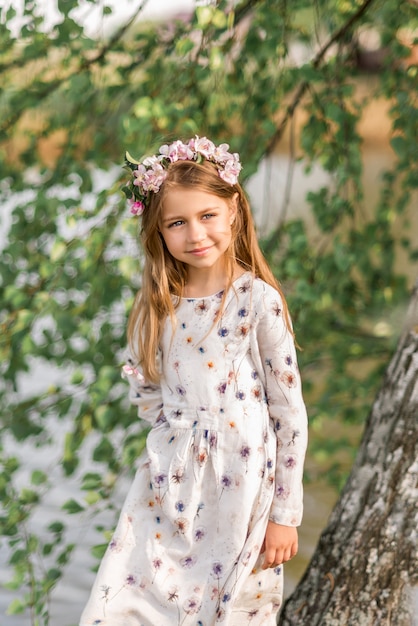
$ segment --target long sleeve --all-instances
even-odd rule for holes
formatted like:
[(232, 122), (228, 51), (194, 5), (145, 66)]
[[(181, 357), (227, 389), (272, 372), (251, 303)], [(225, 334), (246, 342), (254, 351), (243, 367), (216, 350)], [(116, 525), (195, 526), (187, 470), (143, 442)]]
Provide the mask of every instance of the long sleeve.
[(161, 388), (159, 384), (148, 383), (144, 378), (139, 368), (135, 366), (132, 360), (128, 359), (127, 363), (122, 368), (122, 378), (125, 378), (129, 384), (129, 399), (132, 404), (138, 406), (138, 416), (148, 422), (153, 426), (159, 418), (163, 407)]
[(303, 489), (302, 484), (303, 466), (307, 443), (307, 415), (303, 398), (294, 342), (292, 334), (288, 329), (283, 317), (283, 308), (280, 296), (276, 291), (266, 285), (261, 299), (256, 303), (257, 317), (256, 330), (252, 349), (253, 355), (261, 368), (265, 386), (270, 417), (272, 421), (277, 440), (277, 452), (275, 476), (275, 489), (270, 514), (270, 520), (276, 523), (291, 526), (298, 526), (301, 522), (303, 510)]

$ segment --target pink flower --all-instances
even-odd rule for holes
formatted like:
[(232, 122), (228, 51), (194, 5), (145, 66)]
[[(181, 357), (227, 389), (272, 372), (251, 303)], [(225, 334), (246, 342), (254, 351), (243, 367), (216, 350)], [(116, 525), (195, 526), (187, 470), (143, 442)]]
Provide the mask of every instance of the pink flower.
[(131, 376), (135, 376), (136, 379), (141, 382), (145, 380), (144, 379), (141, 373), (134, 367), (127, 363), (122, 368), (122, 377)]
[(172, 162), (179, 160), (193, 160), (194, 156), (193, 150), (187, 145), (182, 142), (183, 141), (178, 140), (169, 145), (165, 145), (161, 146), (159, 151), (161, 155), (167, 158)]
[(154, 164), (152, 169), (149, 170), (143, 175), (142, 186), (145, 192), (150, 191), (158, 192), (168, 173), (164, 169), (160, 163)]
[(234, 159), (230, 159), (230, 160), (226, 162), (223, 169), (219, 170), (219, 176), (226, 182), (232, 185), (237, 184), (239, 174), (241, 170), (241, 164)]
[(216, 147), (213, 156), (214, 160), (219, 163), (224, 163), (230, 159), (234, 157), (233, 156), (228, 150), (229, 150), (229, 144), (224, 143)]
[(145, 207), (143, 203), (140, 201), (132, 201), (130, 211), (134, 216), (142, 215), (143, 212)]
[(138, 165), (137, 169), (133, 171), (133, 175), (135, 179), (133, 184), (139, 186), (147, 170), (147, 169), (143, 164), (139, 164), (141, 165)]
[(177, 152), (179, 161), (180, 160), (194, 160), (194, 154), (190, 147), (187, 145), (180, 142), (179, 143), (178, 150)]
[[(197, 135), (193, 142), (193, 147), (195, 152), (200, 153), (204, 157), (208, 159), (213, 158), (215, 151), (215, 147), (214, 143), (206, 138), (207, 137), (199, 138)], [(191, 141), (188, 145), (190, 146)]]

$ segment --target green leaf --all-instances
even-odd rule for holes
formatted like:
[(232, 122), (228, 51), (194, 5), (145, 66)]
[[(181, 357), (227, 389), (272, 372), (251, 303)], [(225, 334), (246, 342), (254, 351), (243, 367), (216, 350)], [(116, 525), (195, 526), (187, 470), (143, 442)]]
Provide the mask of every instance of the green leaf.
[(26, 605), (20, 600), (16, 598), (10, 603), (6, 611), (7, 616), (8, 615), (15, 615), (24, 613), (26, 609)]
[(27, 488), (23, 488), (20, 493), (19, 495), (19, 499), (22, 504), (34, 504), (38, 502), (39, 501), (39, 497), (38, 493), (33, 490)]
[(80, 370), (74, 371), (71, 377), (70, 382), (73, 385), (79, 385), (84, 382), (85, 375), (84, 377), (84, 372)]
[(28, 554), (27, 550), (22, 549), (18, 549), (13, 551), (12, 555), (9, 560), (9, 564), (11, 565), (15, 565), (21, 563), (26, 563), (28, 558)]
[(98, 559), (102, 559), (105, 553), (108, 546), (108, 542), (103, 544), (99, 544), (95, 546), (93, 546), (91, 550), (91, 554), (96, 558)]
[(43, 471), (39, 470), (35, 470), (32, 472), (31, 479), (31, 483), (36, 486), (43, 484), (48, 481), (48, 477)]
[(91, 506), (102, 500), (102, 498), (101, 494), (97, 491), (89, 490), (85, 495), (84, 499), (86, 503), (90, 506)]
[(195, 43), (192, 39), (188, 38), (183, 38), (176, 42), (176, 50), (179, 56), (185, 56), (191, 52), (195, 47)]
[(65, 526), (62, 522), (57, 521), (52, 523), (48, 526), (48, 530), (53, 533), (55, 534), (59, 534), (61, 533), (65, 530)]
[(126, 151), (125, 156), (126, 160), (130, 163), (137, 165), (138, 165), (142, 162), (137, 160), (136, 160), (132, 157), (128, 151)]
[(75, 499), (69, 499), (64, 503), (62, 507), (66, 512), (70, 514), (70, 515), (79, 513), (83, 511), (84, 511), (84, 507), (79, 504)]
[(195, 11), (196, 15), (197, 21), (198, 26), (203, 29), (208, 26), (211, 22), (214, 14), (214, 8), (207, 6), (198, 6)]
[(399, 135), (395, 137), (393, 137), (390, 141), (390, 143), (393, 149), (397, 155), (401, 158), (402, 158), (406, 155), (407, 151), (407, 143), (404, 137)]
[(113, 456), (114, 450), (112, 445), (108, 438), (102, 437), (101, 442), (95, 447), (93, 454), (93, 459), (98, 462), (109, 462)]
[(103, 479), (101, 475), (97, 473), (88, 473), (83, 476), (82, 483), (82, 489), (85, 490), (99, 489), (102, 485)]

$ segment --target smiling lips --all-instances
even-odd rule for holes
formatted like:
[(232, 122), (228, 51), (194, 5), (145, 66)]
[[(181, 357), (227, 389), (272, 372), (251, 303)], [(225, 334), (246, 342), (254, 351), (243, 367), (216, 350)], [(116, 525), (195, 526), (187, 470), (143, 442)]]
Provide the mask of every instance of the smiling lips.
[(205, 248), (194, 249), (187, 252), (190, 254), (192, 254), (196, 256), (201, 256), (205, 254), (209, 249), (210, 251), (210, 247), (203, 247)]

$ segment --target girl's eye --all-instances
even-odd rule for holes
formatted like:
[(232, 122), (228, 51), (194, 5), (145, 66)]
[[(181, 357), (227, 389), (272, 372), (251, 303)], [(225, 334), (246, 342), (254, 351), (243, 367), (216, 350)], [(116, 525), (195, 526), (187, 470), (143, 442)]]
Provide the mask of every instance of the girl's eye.
[[(185, 220), (181, 219), (179, 219), (168, 224), (168, 229), (180, 227), (184, 224), (185, 224)], [(207, 220), (217, 216), (217, 214), (213, 213), (209, 213), (202, 215), (201, 219), (203, 220)]]

